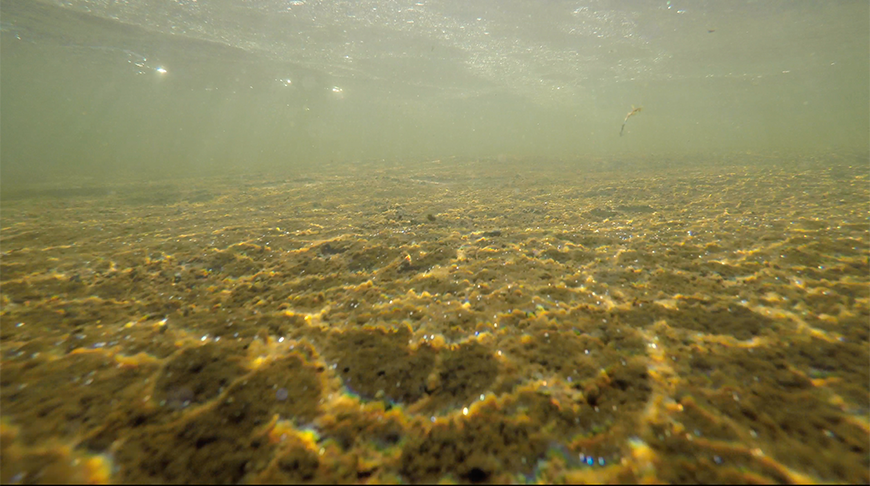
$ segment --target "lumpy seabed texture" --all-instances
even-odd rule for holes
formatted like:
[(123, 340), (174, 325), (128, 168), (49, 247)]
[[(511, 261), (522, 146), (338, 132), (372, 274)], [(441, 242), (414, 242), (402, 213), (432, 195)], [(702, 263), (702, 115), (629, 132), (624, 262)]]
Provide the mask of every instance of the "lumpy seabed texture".
[(442, 160), (407, 167), (380, 162), (279, 177), (260, 175), (73, 188), (41, 187), (4, 195), (0, 241), (2, 482), (472, 482), (870, 482), (870, 410), (868, 184), (867, 156), (767, 157), (745, 156), (705, 160)]

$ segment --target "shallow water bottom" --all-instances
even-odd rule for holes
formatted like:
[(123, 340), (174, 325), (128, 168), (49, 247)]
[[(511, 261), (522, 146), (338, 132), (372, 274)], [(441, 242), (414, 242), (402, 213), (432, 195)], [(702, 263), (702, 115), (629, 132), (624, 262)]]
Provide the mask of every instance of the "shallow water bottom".
[(870, 351), (870, 257), (867, 156), (772, 157), (746, 156), (714, 159), (552, 162), (526, 159), (432, 161), (410, 167), (381, 162), (274, 177), (266, 174), (143, 183), (36, 188), (3, 194), (0, 275), (2, 368), (0, 393), (3, 482), (520, 482), (870, 482)]

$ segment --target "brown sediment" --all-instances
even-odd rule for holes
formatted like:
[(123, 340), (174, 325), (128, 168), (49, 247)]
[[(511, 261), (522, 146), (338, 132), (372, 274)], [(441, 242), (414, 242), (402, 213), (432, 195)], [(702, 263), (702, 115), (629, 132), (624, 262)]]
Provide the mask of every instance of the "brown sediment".
[(0, 326), (3, 482), (434, 482), (579, 482), (869, 482), (870, 390), (870, 241), (866, 157), (833, 155), (786, 160), (745, 155), (729, 160), (436, 161), (408, 167), (371, 163), (281, 180), (216, 178), (75, 192), (40, 190), (5, 196), (0, 237)]

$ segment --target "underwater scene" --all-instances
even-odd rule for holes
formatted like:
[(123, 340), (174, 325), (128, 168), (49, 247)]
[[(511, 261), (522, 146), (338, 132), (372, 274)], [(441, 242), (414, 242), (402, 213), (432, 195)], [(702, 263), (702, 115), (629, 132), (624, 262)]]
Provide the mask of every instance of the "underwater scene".
[(224, 2), (199, 0), (129, 2), (0, 0), (0, 482), (13, 483), (868, 483), (870, 473), (870, 3), (855, 1), (401, 1), (397, 0)]

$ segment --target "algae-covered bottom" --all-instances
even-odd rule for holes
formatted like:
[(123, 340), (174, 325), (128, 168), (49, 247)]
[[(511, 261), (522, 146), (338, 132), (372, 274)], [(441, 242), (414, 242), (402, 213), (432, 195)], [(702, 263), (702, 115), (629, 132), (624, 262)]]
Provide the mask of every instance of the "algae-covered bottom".
[(533, 160), (433, 161), (409, 167), (376, 163), (311, 171), (292, 177), (245, 176), (156, 183), (33, 189), (5, 195), (2, 203), (0, 429), (3, 482), (87, 481), (92, 482), (578, 482), (870, 482), (870, 353), (870, 287), (868, 211), (870, 184), (865, 155), (815, 157), (549, 162)]

